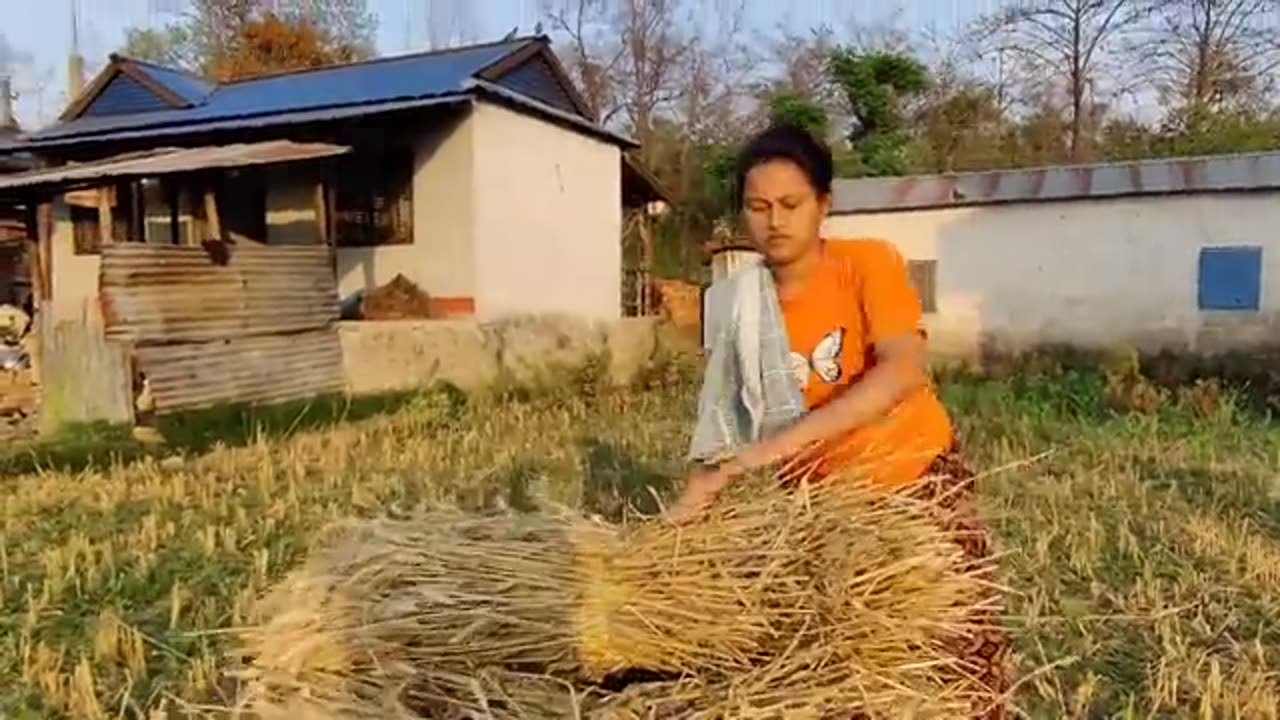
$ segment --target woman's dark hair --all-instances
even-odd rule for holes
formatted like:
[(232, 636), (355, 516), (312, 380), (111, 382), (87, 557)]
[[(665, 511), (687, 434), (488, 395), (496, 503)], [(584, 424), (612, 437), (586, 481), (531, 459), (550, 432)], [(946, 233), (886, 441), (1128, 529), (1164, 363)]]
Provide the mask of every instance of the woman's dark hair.
[(821, 196), (830, 195), (834, 171), (832, 154), (828, 146), (803, 128), (786, 124), (773, 124), (750, 140), (740, 151), (737, 160), (733, 195), (734, 207), (742, 207), (746, 175), (756, 166), (775, 160), (787, 160), (799, 167), (806, 176), (814, 190)]

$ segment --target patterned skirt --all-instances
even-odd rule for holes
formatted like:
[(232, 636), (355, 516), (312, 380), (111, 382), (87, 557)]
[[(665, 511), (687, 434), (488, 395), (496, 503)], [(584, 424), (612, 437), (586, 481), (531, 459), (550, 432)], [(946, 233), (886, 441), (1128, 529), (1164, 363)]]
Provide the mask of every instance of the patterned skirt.
[[(991, 552), (990, 531), (978, 516), (974, 487), (974, 475), (965, 464), (959, 452), (954, 449), (936, 458), (925, 473), (927, 480), (912, 490), (928, 499), (937, 500), (944, 511), (943, 520), (944, 528), (955, 536), (969, 562), (978, 562), (988, 559)], [(1010, 635), (1000, 624), (994, 609), (974, 618), (975, 631), (956, 642), (954, 648), (964, 672), (982, 683), (994, 698), (1001, 699), (995, 704), (988, 700), (975, 707), (972, 717), (976, 720), (1003, 720), (1007, 715), (1004, 699), (1010, 688), (1011, 679), (1009, 665)]]

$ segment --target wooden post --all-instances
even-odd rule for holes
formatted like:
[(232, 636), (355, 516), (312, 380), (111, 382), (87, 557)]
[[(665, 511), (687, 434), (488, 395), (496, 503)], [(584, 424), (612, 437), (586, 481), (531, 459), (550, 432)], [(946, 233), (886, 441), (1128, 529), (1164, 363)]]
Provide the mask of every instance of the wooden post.
[(170, 243), (175, 246), (183, 244), (180, 235), (180, 223), (179, 214), (180, 195), (178, 182), (171, 177), (164, 180), (166, 201), (169, 209)]
[(38, 270), (40, 294), (38, 296), (41, 302), (51, 300), (52, 294), (52, 239), (54, 224), (53, 204), (47, 201), (39, 204), (37, 211), (36, 265)]
[(220, 220), (215, 192), (212, 188), (207, 188), (204, 192), (204, 206), (207, 226), (210, 240), (219, 241), (223, 240), (222, 228)]
[(100, 247), (112, 243), (114, 231), (112, 201), (112, 194), (107, 187), (100, 187), (98, 193), (98, 207), (99, 239)]
[(132, 210), (130, 220), (130, 241), (137, 242), (145, 242), (145, 200), (141, 180), (134, 180), (131, 184), (131, 193), (130, 191)]
[(315, 186), (314, 207), (317, 229), (321, 245), (332, 245), (332, 238), (330, 233), (326, 183), (320, 182)]
[(39, 250), (39, 226), (37, 206), (29, 203), (26, 207), (26, 224), (27, 236), (24, 245), (25, 263), (29, 278), (33, 308), (38, 309), (44, 296), (43, 285), (42, 261)]
[(650, 218), (646, 208), (642, 208), (638, 226), (641, 238), (642, 248), (640, 287), (640, 306), (638, 314), (642, 316), (649, 315), (653, 311), (651, 282), (654, 260), (654, 251)]

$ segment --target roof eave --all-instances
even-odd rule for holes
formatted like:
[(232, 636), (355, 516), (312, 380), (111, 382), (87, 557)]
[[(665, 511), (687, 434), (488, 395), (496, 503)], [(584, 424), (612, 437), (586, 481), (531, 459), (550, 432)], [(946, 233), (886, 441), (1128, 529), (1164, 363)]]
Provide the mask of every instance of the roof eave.
[(832, 215), (847, 215), (1048, 202), (1069, 202), (1189, 194), (1237, 193), (1280, 189), (1280, 151), (1151, 159), (1113, 163), (1000, 170), (886, 178), (839, 179), (834, 183)]
[(564, 123), (583, 133), (627, 149), (636, 149), (640, 147), (639, 143), (631, 138), (603, 127), (581, 116), (563, 110), (482, 79), (473, 79), (463, 84), (464, 88), (486, 99), (513, 104), (524, 110), (545, 116), (547, 119)]
[[(300, 116), (308, 116), (306, 122), (321, 122), (379, 115), (412, 110), (465, 104), (471, 101), (466, 93), (454, 93), (434, 97), (380, 102), (362, 105), (345, 105), (336, 107), (242, 116), (199, 123), (178, 122), (134, 129), (117, 130), (58, 137), (42, 140), (37, 137), (18, 143), (14, 151), (33, 152), (89, 146), (129, 140), (152, 138), (170, 138), (203, 133), (245, 129), (271, 128), (296, 124)], [(322, 116), (326, 112), (332, 114), (328, 117)]]

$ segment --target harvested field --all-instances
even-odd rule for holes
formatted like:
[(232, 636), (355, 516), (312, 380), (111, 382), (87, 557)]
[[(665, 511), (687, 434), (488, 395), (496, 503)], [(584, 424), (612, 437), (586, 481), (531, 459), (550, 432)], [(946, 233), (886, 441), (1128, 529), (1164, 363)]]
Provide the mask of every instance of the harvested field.
[[(166, 718), (186, 701), (222, 703), (227, 627), (245, 622), (253, 599), (303, 561), (310, 538), (336, 518), (403, 514), (426, 507), (531, 509), (546, 499), (616, 519), (630, 504), (651, 512), (677, 478), (696, 390), (677, 374), (643, 389), (609, 394), (580, 382), (554, 394), (493, 401), (434, 391), (396, 401), (384, 415), (353, 410), (345, 421), (312, 421), (316, 408), (293, 415), (206, 417), (207, 426), (166, 427), (167, 448), (138, 447), (109, 433), (2, 449), (3, 542), (0, 554), (0, 717)], [(999, 533), (1004, 579), (1021, 590), (1013, 605), (1022, 683), (1016, 701), (1031, 718), (1206, 717), (1276, 718), (1280, 704), (1280, 431), (1221, 390), (1198, 385), (1140, 413), (1118, 411), (1100, 374), (1055, 372), (993, 380), (961, 378), (946, 381), (945, 396), (961, 425), (971, 462), (977, 468), (1007, 468), (981, 481), (984, 507)], [(1053, 451), (1032, 465), (1020, 462)]]

